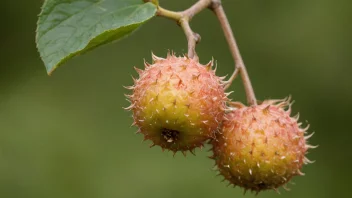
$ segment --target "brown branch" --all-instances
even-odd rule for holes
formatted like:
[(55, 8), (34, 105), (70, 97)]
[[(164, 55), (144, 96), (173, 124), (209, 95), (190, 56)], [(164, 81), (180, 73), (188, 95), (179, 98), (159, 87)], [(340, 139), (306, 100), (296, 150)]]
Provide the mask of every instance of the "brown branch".
[(207, 8), (212, 4), (212, 0), (199, 0), (199, 1), (186, 10), (182, 12), (184, 16), (188, 16), (189, 18), (190, 21), (193, 17), (194, 16), (203, 10)]
[(235, 69), (233, 73), (229, 79), (229, 80), (226, 81), (224, 89), (226, 90), (230, 87), (232, 83), (236, 78), (238, 75), (240, 71), (240, 69), (236, 67), (235, 68)]
[(216, 15), (221, 25), (232, 55), (235, 62), (235, 68), (234, 72), (225, 85), (225, 89), (229, 88), (231, 84), (237, 76), (240, 73), (243, 82), (247, 98), (248, 105), (257, 105), (257, 103), (254, 91), (244, 63), (234, 36), (230, 25), (224, 10), (222, 6), (221, 0), (200, 0), (189, 8), (181, 12), (176, 12), (165, 9), (159, 6), (158, 0), (143, 0), (146, 2), (151, 2), (155, 4), (158, 8), (157, 13), (158, 16), (162, 16), (176, 21), (182, 28), (187, 38), (188, 44), (188, 57), (198, 59), (195, 48), (196, 48), (196, 44), (200, 41), (200, 37), (198, 33), (193, 32), (190, 26), (189, 21), (197, 14), (206, 8), (210, 8)]
[[(238, 71), (235, 71), (238, 69), (240, 73), (244, 86), (247, 98), (247, 101), (249, 105), (257, 105), (257, 102), (253, 88), (247, 71), (241, 55), (236, 41), (230, 25), (224, 10), (221, 3), (221, 0), (213, 0), (212, 2), (211, 9), (213, 10), (217, 17), (220, 23), (224, 33), (226, 39), (230, 49), (232, 55), (235, 62), (235, 69), (234, 73)], [(235, 80), (233, 79), (235, 78), (231, 79), (229, 80)], [(231, 82), (228, 83), (231, 84)], [(236, 75), (231, 75), (234, 76)]]
[(180, 25), (184, 31), (187, 38), (188, 44), (188, 57), (191, 58), (198, 60), (198, 56), (197, 56), (195, 48), (196, 48), (196, 44), (200, 41), (200, 35), (196, 33), (193, 32), (189, 24), (189, 22), (186, 18), (182, 18), (180, 21)]
[(157, 16), (161, 16), (177, 21), (177, 22), (182, 28), (187, 38), (188, 44), (188, 57), (191, 58), (198, 59), (195, 48), (196, 48), (196, 44), (200, 41), (200, 35), (194, 32), (191, 28), (189, 23), (193, 16), (205, 9), (211, 5), (212, 0), (200, 0), (192, 6), (186, 10), (181, 12), (176, 12), (165, 9), (159, 6), (158, 7)]

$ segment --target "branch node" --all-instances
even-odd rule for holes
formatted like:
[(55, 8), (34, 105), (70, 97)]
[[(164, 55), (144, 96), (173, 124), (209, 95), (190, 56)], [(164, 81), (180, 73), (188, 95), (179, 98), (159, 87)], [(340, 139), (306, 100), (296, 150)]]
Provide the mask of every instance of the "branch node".
[(200, 34), (194, 32), (193, 34), (195, 38), (196, 42), (197, 45), (201, 40), (201, 38)]
[(209, 8), (214, 10), (215, 9), (222, 5), (222, 4), (221, 0), (212, 0), (211, 4), (210, 4)]

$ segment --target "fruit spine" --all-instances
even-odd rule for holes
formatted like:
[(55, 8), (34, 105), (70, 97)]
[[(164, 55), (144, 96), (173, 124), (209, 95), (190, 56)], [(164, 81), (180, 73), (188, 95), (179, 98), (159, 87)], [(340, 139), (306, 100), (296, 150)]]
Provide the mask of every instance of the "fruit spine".
[(209, 139), (214, 138), (223, 119), (226, 106), (227, 96), (224, 91), (224, 83), (223, 78), (217, 77), (212, 69), (213, 61), (204, 66), (197, 61), (187, 57), (178, 57), (168, 54), (167, 58), (161, 58), (153, 55), (153, 64), (145, 63), (145, 70), (136, 69), (139, 74), (139, 78), (134, 80), (134, 85), (126, 88), (133, 90), (133, 94), (128, 96), (131, 104), (127, 109), (132, 110), (135, 125), (139, 128), (138, 132), (144, 134), (144, 140), (152, 140), (152, 146), (157, 145), (174, 152), (181, 151), (185, 154), (188, 149), (192, 152), (197, 147), (202, 147), (204, 142)]
[[(263, 190), (272, 189), (276, 190), (277, 188), (286, 184), (294, 175), (304, 175), (301, 171), (303, 164), (312, 163), (305, 156), (307, 149), (315, 147), (307, 144), (307, 139), (313, 135), (304, 136), (308, 128), (300, 128), (301, 123), (298, 123), (298, 116), (290, 118), (291, 108), (290, 98), (285, 100), (268, 100), (257, 106), (245, 107), (241, 107), (226, 115), (223, 126), (222, 133), (218, 133), (216, 140), (212, 141), (214, 154), (211, 158), (215, 159), (216, 165), (221, 175), (233, 185), (243, 187), (244, 189), (258, 192)], [(283, 110), (288, 107), (287, 111)]]

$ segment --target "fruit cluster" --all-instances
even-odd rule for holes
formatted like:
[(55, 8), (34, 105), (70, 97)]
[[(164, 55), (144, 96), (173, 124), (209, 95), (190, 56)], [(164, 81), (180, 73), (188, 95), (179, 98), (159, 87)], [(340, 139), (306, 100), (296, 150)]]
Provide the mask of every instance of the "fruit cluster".
[(258, 192), (269, 189), (277, 190), (281, 185), (286, 189), (286, 184), (294, 175), (303, 175), (301, 169), (303, 165), (311, 162), (305, 156), (308, 149), (313, 147), (306, 142), (311, 135), (305, 136), (308, 127), (302, 129), (297, 117), (290, 117), (292, 103), (289, 98), (281, 100), (267, 100), (258, 105), (248, 106), (232, 102), (228, 98), (229, 94), (225, 93), (223, 77), (218, 77), (212, 68), (213, 60), (206, 65), (200, 64), (197, 60), (186, 57), (177, 57), (170, 53), (165, 59), (153, 55), (153, 64), (145, 63), (145, 70), (136, 69), (139, 74), (139, 78), (134, 80), (134, 85), (127, 88), (132, 90), (132, 94), (127, 96), (131, 103), (127, 109), (133, 112), (134, 124), (139, 128), (138, 133), (144, 134), (144, 139), (153, 141), (151, 146), (157, 145), (164, 149), (170, 150), (175, 153), (180, 150), (184, 155), (188, 151), (194, 153), (194, 148), (203, 147), (205, 142), (211, 143), (213, 153), (212, 157), (221, 175), (233, 185), (242, 187), (246, 190)]

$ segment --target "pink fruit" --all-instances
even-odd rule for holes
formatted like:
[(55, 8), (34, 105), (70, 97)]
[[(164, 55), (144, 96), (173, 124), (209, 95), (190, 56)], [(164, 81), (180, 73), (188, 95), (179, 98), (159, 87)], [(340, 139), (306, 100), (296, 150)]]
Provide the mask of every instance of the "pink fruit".
[[(214, 154), (212, 158), (214, 158), (221, 175), (233, 185), (242, 187), (246, 190), (256, 191), (257, 192), (268, 189), (276, 189), (285, 184), (294, 176), (299, 175), (304, 175), (301, 171), (302, 165), (310, 162), (305, 156), (308, 148), (313, 148), (313, 146), (308, 145), (306, 140), (313, 135), (304, 136), (308, 127), (304, 129), (300, 127), (301, 123), (298, 123), (298, 117), (290, 117), (291, 105), (288, 100), (268, 100), (257, 106), (245, 107), (239, 108), (226, 115), (223, 127), (222, 133), (218, 133), (217, 139), (212, 141)], [(287, 112), (283, 109), (288, 106)]]
[(134, 124), (139, 128), (139, 132), (144, 135), (144, 139), (152, 140), (152, 146), (156, 145), (174, 152), (192, 150), (197, 147), (201, 147), (205, 141), (215, 136), (218, 131), (224, 116), (225, 104), (227, 96), (224, 92), (223, 80), (215, 75), (215, 71), (211, 70), (212, 62), (205, 66), (200, 64), (198, 61), (185, 57), (177, 57), (173, 55), (168, 55), (166, 59), (160, 58), (153, 55), (153, 64), (145, 64), (145, 70), (136, 69), (139, 74), (139, 79), (135, 80), (134, 85), (129, 88), (133, 91), (132, 95), (128, 96), (131, 102), (129, 109), (133, 111)]

